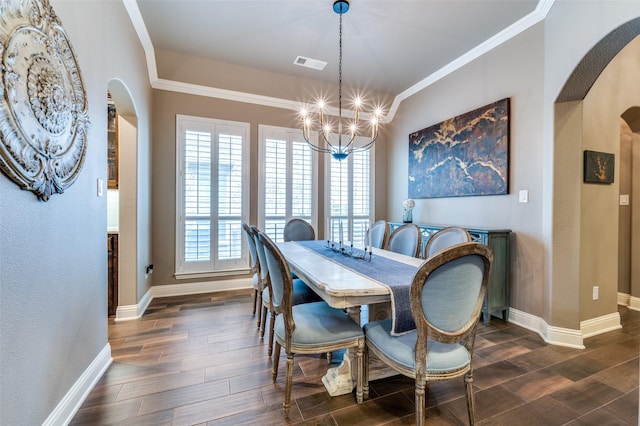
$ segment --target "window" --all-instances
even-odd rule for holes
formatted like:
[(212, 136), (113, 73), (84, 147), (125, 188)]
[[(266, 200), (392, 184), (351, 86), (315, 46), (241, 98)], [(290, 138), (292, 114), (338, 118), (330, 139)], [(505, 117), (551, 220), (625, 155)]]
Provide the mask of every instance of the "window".
[(248, 146), (249, 124), (177, 115), (177, 156), (176, 275), (209, 274), (218, 272), (247, 270), (249, 263), (241, 223), (248, 220)]
[[(353, 152), (346, 159), (339, 161), (327, 156), (327, 191), (328, 200), (327, 207), (328, 227), (327, 231), (329, 238), (335, 241), (343, 240), (352, 242), (355, 246), (363, 246), (365, 235), (371, 221), (371, 213), (373, 209), (372, 180), (373, 149), (370, 150)], [(342, 237), (340, 233), (340, 223), (342, 223)]]
[(292, 218), (299, 218), (309, 221), (317, 230), (317, 209), (315, 205), (317, 190), (317, 156), (303, 139), (301, 130), (260, 125), (259, 129), (260, 153), (259, 159), (260, 175), (258, 192), (259, 202), (258, 227), (277, 243), (283, 241), (283, 229), (286, 222)]

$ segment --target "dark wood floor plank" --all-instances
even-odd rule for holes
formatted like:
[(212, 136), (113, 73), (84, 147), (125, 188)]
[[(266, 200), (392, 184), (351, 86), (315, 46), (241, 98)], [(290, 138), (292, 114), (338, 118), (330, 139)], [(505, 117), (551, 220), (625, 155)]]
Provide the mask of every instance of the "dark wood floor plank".
[(504, 388), (516, 395), (523, 400), (532, 401), (562, 389), (573, 384), (574, 382), (562, 376), (556, 374), (546, 369), (531, 372), (512, 380), (506, 382), (502, 384)]
[(184, 387), (192, 385), (204, 383), (204, 369), (192, 370), (185, 372), (181, 372), (164, 375), (128, 383), (124, 384), (117, 398), (118, 401), (152, 394), (165, 391)]
[(178, 426), (183, 425), (195, 425), (193, 424), (208, 422), (246, 411), (260, 408), (264, 409), (265, 405), (262, 399), (260, 390), (252, 390), (246, 392), (224, 396), (217, 398), (194, 403), (182, 406), (175, 409), (174, 414), (174, 425)]
[(196, 402), (206, 401), (230, 395), (230, 387), (229, 380), (220, 380), (216, 381), (203, 383), (177, 388), (162, 392), (152, 394), (144, 397), (142, 403), (140, 410), (141, 415), (178, 407)]

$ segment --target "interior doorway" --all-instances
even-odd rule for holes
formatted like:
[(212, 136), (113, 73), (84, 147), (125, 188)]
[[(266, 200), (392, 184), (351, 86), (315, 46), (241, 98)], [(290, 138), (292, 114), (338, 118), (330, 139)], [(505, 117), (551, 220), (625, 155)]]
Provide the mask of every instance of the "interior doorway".
[(139, 238), (138, 155), (138, 132), (137, 115), (132, 96), (124, 82), (119, 79), (111, 79), (106, 86), (112, 101), (111, 112), (106, 107), (110, 116), (107, 167), (108, 177), (107, 204), (108, 237), (112, 254), (111, 261), (112, 271), (113, 293), (110, 297), (111, 311), (115, 310), (115, 321), (135, 318), (140, 277), (145, 273), (139, 265)]

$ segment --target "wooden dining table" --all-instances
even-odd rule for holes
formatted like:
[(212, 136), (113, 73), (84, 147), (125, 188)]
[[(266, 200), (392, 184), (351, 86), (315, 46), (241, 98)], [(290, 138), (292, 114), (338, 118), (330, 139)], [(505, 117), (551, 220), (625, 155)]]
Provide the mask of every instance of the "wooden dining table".
[[(391, 293), (390, 288), (372, 277), (356, 271), (342, 264), (306, 247), (300, 243), (291, 241), (278, 244), (292, 271), (332, 307), (347, 310), (349, 316), (355, 321), (361, 325), (370, 320), (379, 320), (391, 317)], [(344, 356), (342, 363), (337, 367), (329, 368), (322, 380), (329, 394), (335, 396), (350, 393), (356, 384), (355, 373), (351, 367), (355, 359), (355, 353), (347, 351)], [(385, 250), (373, 248), (371, 265), (376, 265), (375, 259), (379, 256), (416, 267), (421, 264), (423, 260)], [(366, 315), (361, 315), (363, 306), (367, 306)], [(359, 260), (364, 263), (368, 260)]]

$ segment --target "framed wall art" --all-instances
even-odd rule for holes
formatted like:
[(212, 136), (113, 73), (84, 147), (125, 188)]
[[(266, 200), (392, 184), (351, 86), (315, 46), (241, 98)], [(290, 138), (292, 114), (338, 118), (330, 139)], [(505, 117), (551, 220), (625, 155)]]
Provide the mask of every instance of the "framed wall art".
[(110, 189), (118, 189), (119, 183), (119, 167), (118, 169), (119, 159), (118, 132), (117, 123), (117, 114), (115, 104), (111, 98), (109, 97), (107, 104), (108, 119), (107, 150), (107, 165), (108, 187)]
[(23, 189), (31, 191), (42, 201), (48, 201), (52, 194), (61, 193), (75, 182), (83, 166), (87, 143), (87, 133), (90, 127), (85, 88), (75, 54), (64, 28), (47, 0), (4, 0), (0, 5), (0, 48), (2, 52), (0, 66), (0, 168), (6, 175)]
[(409, 135), (408, 198), (430, 198), (508, 194), (509, 160), (509, 98), (501, 100), (434, 125)]
[(609, 153), (586, 150), (584, 152), (584, 177), (583, 179), (585, 183), (594, 183), (609, 184), (614, 182), (614, 173), (615, 159), (614, 154)]

